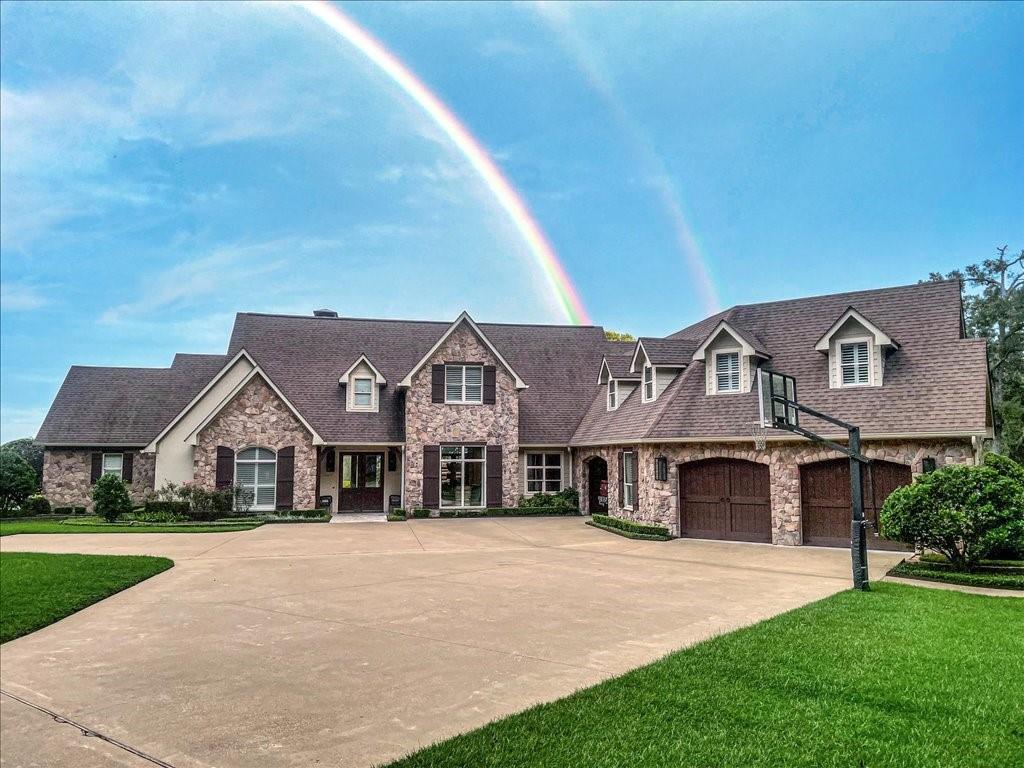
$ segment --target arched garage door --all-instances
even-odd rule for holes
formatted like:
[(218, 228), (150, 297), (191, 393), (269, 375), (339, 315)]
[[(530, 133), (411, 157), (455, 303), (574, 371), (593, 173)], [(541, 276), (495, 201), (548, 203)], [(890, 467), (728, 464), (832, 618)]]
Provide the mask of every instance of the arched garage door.
[[(803, 543), (808, 545), (849, 547), (850, 543), (851, 509), (849, 459), (836, 459), (801, 466), (801, 503)], [(871, 524), (868, 535), (868, 548), (903, 550), (908, 546), (878, 536), (878, 513), (887, 497), (897, 488), (910, 484), (912, 478), (910, 466), (884, 461), (872, 461), (863, 473), (863, 496), (865, 517)]]
[(767, 465), (736, 459), (717, 458), (680, 464), (680, 534), (685, 537), (722, 539), (771, 543), (772, 539), (769, 472)]

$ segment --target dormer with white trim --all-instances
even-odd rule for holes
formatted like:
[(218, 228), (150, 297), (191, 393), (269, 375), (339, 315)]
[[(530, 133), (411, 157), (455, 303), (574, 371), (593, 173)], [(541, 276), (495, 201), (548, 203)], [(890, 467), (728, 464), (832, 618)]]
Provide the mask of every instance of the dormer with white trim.
[(828, 356), (829, 386), (833, 389), (873, 386), (883, 386), (884, 362), (887, 355), (899, 348), (898, 342), (852, 306), (847, 308), (825, 333), (819, 339), (815, 346), (816, 350)]
[(632, 374), (621, 371), (613, 372), (612, 367), (606, 355), (602, 361), (599, 371), (598, 384), (605, 387), (606, 401), (606, 411), (615, 411), (621, 406), (622, 402), (632, 394), (640, 383), (640, 379)]
[(629, 370), (639, 378), (642, 403), (655, 402), (681, 371), (689, 365), (692, 343), (684, 340), (664, 339), (645, 337), (637, 340)]
[(339, 379), (339, 385), (344, 387), (346, 392), (346, 410), (350, 412), (360, 412), (375, 413), (379, 411), (380, 397), (380, 389), (386, 385), (386, 379), (364, 354), (359, 357)]
[(753, 384), (755, 371), (759, 361), (769, 359), (770, 355), (753, 335), (741, 329), (734, 323), (722, 320), (693, 353), (693, 360), (705, 362), (706, 394), (710, 396), (749, 392)]

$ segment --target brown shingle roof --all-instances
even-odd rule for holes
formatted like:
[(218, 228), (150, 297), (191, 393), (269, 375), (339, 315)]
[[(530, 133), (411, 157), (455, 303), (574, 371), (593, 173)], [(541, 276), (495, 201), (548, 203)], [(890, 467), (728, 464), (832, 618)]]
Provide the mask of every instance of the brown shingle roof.
[(641, 344), (651, 364), (656, 366), (679, 367), (685, 367), (692, 362), (692, 357), (700, 343), (689, 339), (643, 337), (638, 340)]

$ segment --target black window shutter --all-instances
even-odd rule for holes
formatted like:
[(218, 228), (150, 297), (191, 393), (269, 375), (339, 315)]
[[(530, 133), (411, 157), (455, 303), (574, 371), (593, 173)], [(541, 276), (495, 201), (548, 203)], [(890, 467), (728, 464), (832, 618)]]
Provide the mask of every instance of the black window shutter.
[(295, 449), (292, 445), (278, 450), (277, 454), (276, 505), (276, 510), (289, 510), (293, 508), (294, 474)]
[(130, 452), (123, 453), (122, 462), (122, 478), (125, 483), (131, 484), (133, 480), (133, 464), (134, 454)]
[(432, 402), (437, 403), (443, 403), (445, 399), (445, 366), (441, 364), (432, 365), (431, 378), (431, 384)]
[(215, 486), (217, 490), (222, 490), (230, 488), (233, 484), (234, 480), (234, 452), (231, 448), (224, 446), (217, 446), (216, 473), (216, 477)]
[(91, 467), (90, 480), (91, 484), (95, 484), (98, 481), (102, 474), (102, 453), (98, 452), (94, 452), (91, 456)]
[(427, 508), (435, 508), (439, 506), (440, 460), (440, 445), (428, 445), (424, 447), (423, 468), (423, 482), (422, 505)]
[(502, 466), (502, 445), (488, 445), (486, 449), (486, 507), (501, 507), (503, 491), (502, 484), (503, 477)]
[(334, 448), (328, 448), (326, 455), (326, 464), (325, 471), (329, 473), (334, 473), (336, 469), (336, 452)]
[(624, 506), (624, 452), (620, 451), (618, 455), (618, 501), (620, 509)]
[(494, 404), (496, 401), (496, 366), (488, 365), (483, 366), (483, 404)]

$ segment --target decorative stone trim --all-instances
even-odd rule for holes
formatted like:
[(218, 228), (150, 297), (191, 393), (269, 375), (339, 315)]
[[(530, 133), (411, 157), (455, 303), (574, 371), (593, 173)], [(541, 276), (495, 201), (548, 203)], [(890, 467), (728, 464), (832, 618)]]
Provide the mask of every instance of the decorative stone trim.
[(121, 453), (133, 453), (132, 482), (129, 487), (129, 494), (133, 503), (140, 504), (144, 501), (146, 494), (154, 489), (155, 467), (155, 454), (140, 453), (137, 449), (77, 449), (46, 449), (44, 453), (42, 493), (54, 507), (73, 506), (84, 506), (91, 509), (92, 505), (91, 495), (92, 489), (91, 478), (92, 454), (96, 452)]

